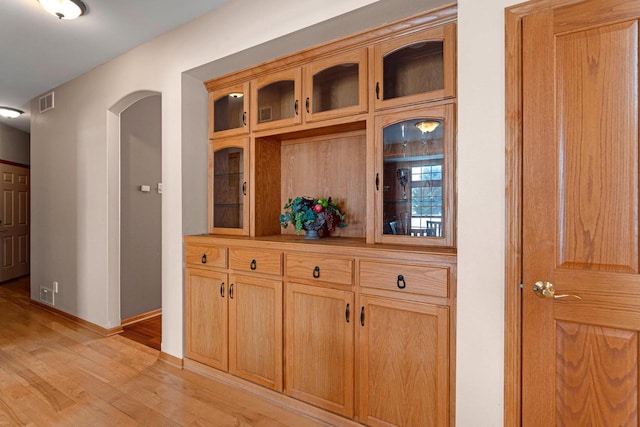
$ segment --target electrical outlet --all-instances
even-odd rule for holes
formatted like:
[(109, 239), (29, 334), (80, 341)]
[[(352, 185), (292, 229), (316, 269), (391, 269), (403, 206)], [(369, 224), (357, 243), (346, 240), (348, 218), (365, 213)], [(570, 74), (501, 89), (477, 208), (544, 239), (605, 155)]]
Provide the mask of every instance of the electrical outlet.
[(57, 281), (53, 281), (52, 284), (52, 289), (54, 293), (58, 293), (59, 291), (59, 282)]
[(54, 307), (54, 293), (52, 289), (47, 288), (41, 285), (40, 290), (40, 301), (50, 305)]

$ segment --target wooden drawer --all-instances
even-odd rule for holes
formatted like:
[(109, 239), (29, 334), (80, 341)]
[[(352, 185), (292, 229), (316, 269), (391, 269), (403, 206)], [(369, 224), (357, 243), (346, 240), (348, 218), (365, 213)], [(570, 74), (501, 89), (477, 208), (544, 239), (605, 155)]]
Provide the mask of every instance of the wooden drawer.
[(227, 248), (213, 246), (195, 245), (186, 245), (185, 251), (186, 263), (189, 265), (193, 265), (222, 268), (226, 268)]
[(406, 293), (427, 295), (448, 298), (449, 268), (443, 267), (432, 267), (374, 261), (360, 261), (360, 287), (396, 291)]
[(286, 270), (289, 278), (295, 278), (333, 283), (333, 284), (352, 285), (353, 281), (353, 259), (345, 258), (324, 257), (312, 255), (289, 254), (287, 257), (287, 265)]
[(231, 248), (229, 254), (230, 269), (234, 270), (268, 274), (282, 276), (282, 252), (278, 251), (271, 251), (247, 249), (241, 249)]

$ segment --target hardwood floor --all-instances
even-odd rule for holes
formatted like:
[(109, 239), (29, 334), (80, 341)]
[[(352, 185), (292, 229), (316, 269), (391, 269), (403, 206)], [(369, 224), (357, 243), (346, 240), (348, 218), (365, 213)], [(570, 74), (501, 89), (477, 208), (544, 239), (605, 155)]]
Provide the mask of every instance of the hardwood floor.
[(123, 331), (121, 336), (135, 341), (157, 350), (161, 350), (162, 318), (161, 314), (123, 327)]
[(55, 315), (32, 306), (29, 301), (29, 280), (25, 278), (0, 285), (0, 426), (139, 426), (320, 426), (324, 424), (283, 409), (251, 394), (191, 372), (182, 370), (159, 360), (159, 351), (117, 335), (105, 338)]

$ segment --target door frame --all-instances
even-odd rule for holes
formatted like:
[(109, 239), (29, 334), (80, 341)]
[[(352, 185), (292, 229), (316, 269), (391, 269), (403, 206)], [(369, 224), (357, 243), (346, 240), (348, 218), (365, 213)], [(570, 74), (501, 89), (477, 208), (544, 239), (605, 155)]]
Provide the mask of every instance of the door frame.
[(522, 215), (522, 163), (523, 159), (522, 112), (522, 21), (525, 16), (547, 9), (552, 9), (583, 2), (588, 0), (533, 0), (505, 8), (505, 196), (505, 295), (504, 390), (504, 425), (515, 426), (522, 426), (522, 366), (521, 362), (522, 352)]

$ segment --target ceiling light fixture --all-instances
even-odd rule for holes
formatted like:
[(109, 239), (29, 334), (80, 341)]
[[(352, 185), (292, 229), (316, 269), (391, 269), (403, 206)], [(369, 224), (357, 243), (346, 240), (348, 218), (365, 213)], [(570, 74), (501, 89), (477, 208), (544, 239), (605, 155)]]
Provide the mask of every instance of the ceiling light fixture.
[(0, 106), (0, 116), (11, 119), (11, 118), (15, 118), (19, 116), (25, 112), (22, 111), (14, 108), (8, 107)]
[(60, 19), (71, 20), (83, 15), (86, 11), (86, 5), (80, 0), (39, 0), (44, 9), (50, 13), (56, 16)]

